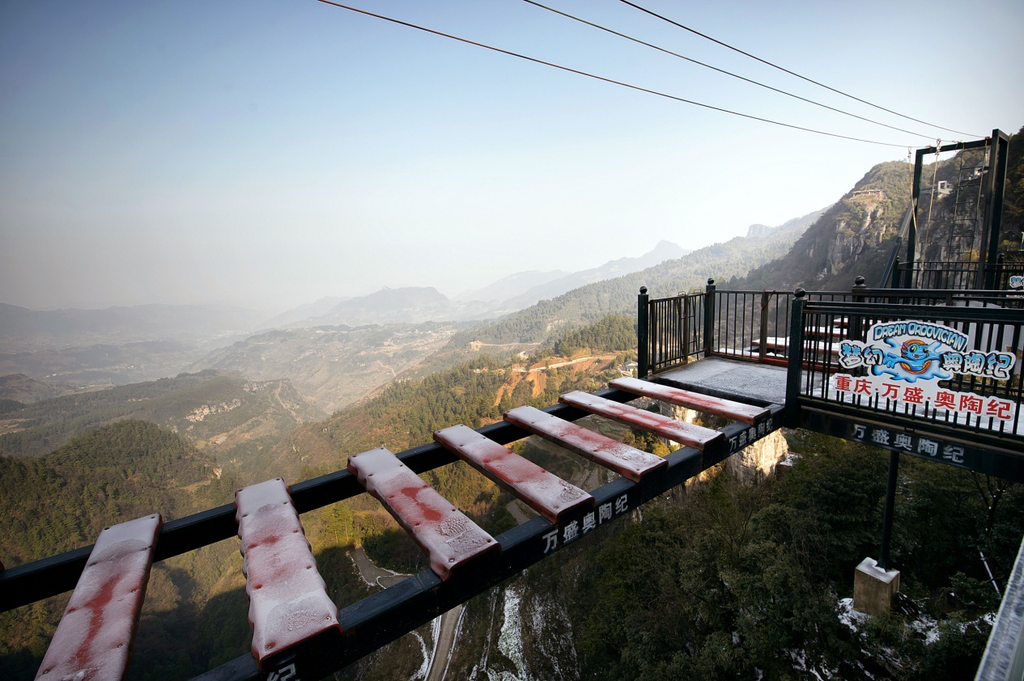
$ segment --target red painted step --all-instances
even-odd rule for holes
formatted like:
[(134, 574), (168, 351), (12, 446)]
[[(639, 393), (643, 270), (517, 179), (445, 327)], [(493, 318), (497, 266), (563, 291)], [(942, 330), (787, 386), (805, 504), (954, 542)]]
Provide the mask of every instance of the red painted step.
[(658, 414), (608, 400), (597, 396), (575, 391), (559, 397), (561, 402), (589, 412), (649, 431), (666, 438), (700, 450), (704, 449), (705, 445), (724, 436), (721, 432), (674, 420)]
[(552, 523), (557, 524), (560, 518), (566, 514), (582, 508), (593, 508), (594, 502), (592, 495), (462, 424), (432, 433), (434, 439), (496, 483), (520, 499)]
[[(827, 353), (835, 356), (839, 356), (839, 342), (826, 342), (817, 341), (813, 342), (805, 342), (804, 347), (805, 352), (810, 350), (818, 354), (823, 355)], [(765, 341), (765, 346), (768, 350), (788, 352), (789, 348), (789, 337), (767, 337)]]
[(465, 516), (407, 467), (391, 452), (383, 447), (351, 456), (348, 462), (348, 470), (354, 474), (369, 493), (382, 502), (389, 512), (428, 554), (432, 570), (443, 579), (448, 580), (453, 570), (490, 551), (500, 551), (500, 546), (496, 540)]
[(105, 528), (100, 534), (48, 648), (36, 678), (50, 680), (123, 679), (126, 672), (149, 577), (155, 546), (162, 523), (159, 513)]
[(810, 337), (823, 341), (830, 339), (837, 342), (847, 337), (841, 326), (834, 326), (832, 327), (814, 327), (805, 329), (805, 334)]
[(732, 420), (753, 424), (769, 415), (769, 411), (763, 408), (658, 384), (633, 378), (624, 377), (611, 381), (609, 385), (627, 392), (649, 397), (702, 412), (716, 415)]
[(650, 471), (667, 467), (667, 461), (657, 456), (632, 447), (578, 425), (553, 416), (533, 407), (523, 406), (505, 412), (504, 419), (508, 422), (563, 447), (610, 469), (626, 478), (637, 482)]
[(267, 658), (314, 639), (341, 640), (337, 607), (326, 592), (324, 581), (316, 568), (315, 561), (287, 487), (280, 477), (239, 489), (234, 496), (241, 552), (244, 558), (243, 571), (247, 578), (246, 591), (250, 599), (249, 620), (253, 628), (252, 652), (262, 670)]

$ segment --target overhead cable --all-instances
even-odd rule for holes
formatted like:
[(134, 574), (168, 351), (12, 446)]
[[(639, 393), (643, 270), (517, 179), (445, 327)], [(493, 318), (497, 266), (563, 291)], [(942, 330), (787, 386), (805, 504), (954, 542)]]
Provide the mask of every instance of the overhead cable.
[(905, 148), (907, 144), (897, 144), (854, 137), (782, 122), (707, 104), (587, 72), (475, 41), (421, 26), (408, 22), (339, 3), (332, 0), (316, 0), (321, 3), (379, 19), (499, 53), (619, 86), (707, 109), (765, 123), (830, 137), (876, 145)]
[(697, 60), (606, 27), (542, 4), (533, 0), (524, 0), (524, 2), (628, 40), (714, 71), (804, 102), (873, 124), (901, 132), (929, 139), (934, 139), (933, 135), (916, 132), (893, 126), (803, 97)]
[(932, 127), (970, 137), (982, 137), (984, 136), (954, 130), (905, 115), (847, 93), (797, 73), (735, 47), (657, 13), (628, 0), (619, 0), (625, 4), (687, 31), (776, 69), (798, 78), (846, 97), (896, 116)]

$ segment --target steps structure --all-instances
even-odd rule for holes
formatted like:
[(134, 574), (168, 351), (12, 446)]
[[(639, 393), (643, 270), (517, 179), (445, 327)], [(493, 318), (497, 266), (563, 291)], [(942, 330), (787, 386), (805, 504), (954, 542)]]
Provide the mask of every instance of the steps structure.
[(750, 424), (755, 424), (769, 416), (769, 410), (737, 402), (633, 378), (621, 378), (611, 381), (610, 386), (639, 395), (657, 399), (674, 405), (686, 407), (698, 411), (719, 416), (731, 420), (741, 421)]
[[(750, 433), (749, 443), (781, 426), (781, 405), (767, 409), (633, 379), (618, 379), (603, 396), (573, 391), (561, 397), (560, 404), (544, 410), (526, 406), (506, 411), (503, 422), (475, 430), (459, 424), (433, 433), (437, 445), (410, 450), (400, 458), (384, 447), (350, 456), (346, 469), (290, 488), (279, 477), (237, 490), (233, 508), (250, 605), (248, 618), (253, 628), (252, 653), (202, 675), (206, 679), (266, 679), (321, 678), (617, 518), (729, 456), (739, 435)], [(160, 527), (160, 517), (156, 515), (107, 528), (99, 537), (37, 679), (123, 679)], [(298, 514), (357, 494), (364, 490), (377, 499), (426, 553), (431, 569), (340, 610), (327, 594)], [(437, 458), (447, 449), (541, 514), (495, 539), (450, 503), (417, 474), (452, 460)], [(532, 433), (622, 476), (588, 493), (502, 446)], [(572, 422), (588, 414), (610, 418), (686, 445), (663, 458), (636, 449)], [(639, 395), (678, 404), (735, 421), (720, 430), (707, 429), (622, 403)], [(176, 522), (176, 532), (208, 518), (225, 516), (219, 508)], [(104, 624), (97, 635), (90, 628), (98, 618)], [(88, 671), (102, 664), (104, 671), (97, 676)], [(124, 599), (111, 598), (125, 590)]]
[(150, 573), (157, 539), (162, 523), (161, 515), (155, 514), (104, 528), (100, 534), (44, 657), (36, 679), (71, 681), (125, 678)]
[(614, 402), (597, 396), (576, 391), (560, 396), (561, 402), (610, 419), (646, 430), (668, 439), (702, 450), (710, 443), (723, 437), (722, 432), (675, 420), (665, 416), (627, 405)]
[(459, 569), (485, 553), (500, 550), (495, 540), (408, 468), (390, 450), (379, 448), (349, 457), (348, 468), (370, 494), (379, 500), (390, 513), (428, 555), (432, 570), (443, 579), (451, 578), (453, 570)]
[(574, 513), (579, 515), (581, 510), (593, 508), (594, 502), (593, 497), (581, 489), (554, 475), (532, 462), (465, 426), (458, 425), (433, 433), (435, 440), (456, 454), (501, 487), (514, 495), (552, 523), (557, 524), (566, 516)]
[(503, 415), (506, 421), (599, 464), (628, 479), (638, 482), (650, 471), (667, 468), (667, 462), (662, 458), (630, 446), (596, 432), (562, 419), (530, 406), (523, 406), (508, 411)]
[(246, 592), (250, 600), (249, 621), (253, 628), (252, 653), (261, 669), (275, 666), (269, 659), (296, 653), (299, 646), (308, 657), (317, 650), (337, 645), (341, 636), (337, 607), (325, 591), (325, 583), (317, 570), (315, 561), (287, 487), (281, 478), (274, 479), (239, 489), (235, 497), (236, 518), (246, 584)]

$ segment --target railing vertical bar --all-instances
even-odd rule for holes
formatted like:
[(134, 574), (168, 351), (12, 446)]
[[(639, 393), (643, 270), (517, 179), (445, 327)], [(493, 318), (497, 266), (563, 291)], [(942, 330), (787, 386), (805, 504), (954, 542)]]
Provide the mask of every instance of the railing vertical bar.
[(763, 362), (765, 357), (768, 329), (768, 307), (770, 299), (768, 291), (766, 290), (761, 293), (760, 316), (760, 326), (759, 333), (760, 337), (759, 346), (759, 361)]
[(715, 284), (714, 279), (710, 278), (707, 281), (704, 305), (704, 348), (706, 357), (714, 354), (713, 346), (714, 342), (714, 331), (713, 326), (716, 303), (715, 296)]
[(799, 287), (795, 292), (791, 306), (790, 339), (789, 345), (790, 353), (788, 361), (785, 412), (785, 420), (788, 427), (792, 428), (798, 425), (800, 411), (799, 404), (800, 382), (802, 370), (802, 345), (804, 296), (806, 291)]
[(681, 347), (684, 363), (688, 362), (689, 356), (689, 326), (690, 304), (690, 296), (684, 294), (682, 306), (683, 310)]
[(646, 286), (641, 286), (638, 297), (638, 368), (637, 373), (640, 378), (645, 378), (649, 373), (650, 352), (649, 341), (649, 314), (650, 308), (648, 290)]

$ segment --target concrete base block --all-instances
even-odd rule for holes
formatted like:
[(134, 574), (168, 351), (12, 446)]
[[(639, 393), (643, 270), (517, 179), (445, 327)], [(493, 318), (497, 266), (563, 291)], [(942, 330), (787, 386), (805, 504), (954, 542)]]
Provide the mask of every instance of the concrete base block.
[(900, 573), (896, 570), (882, 570), (874, 559), (866, 558), (857, 567), (855, 573), (853, 606), (855, 610), (874, 616), (890, 612), (894, 594), (899, 591), (900, 581)]

